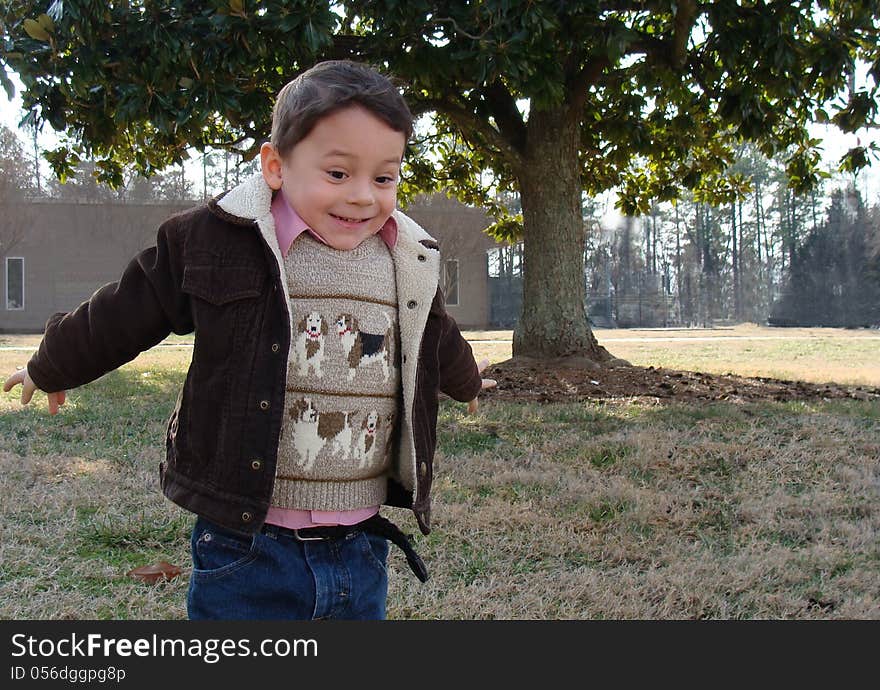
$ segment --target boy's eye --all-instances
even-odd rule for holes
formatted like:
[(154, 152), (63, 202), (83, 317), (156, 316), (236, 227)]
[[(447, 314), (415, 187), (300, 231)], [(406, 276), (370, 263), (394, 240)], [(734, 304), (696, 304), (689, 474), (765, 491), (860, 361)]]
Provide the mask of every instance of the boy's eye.
[(327, 172), (332, 178), (337, 180), (341, 180), (345, 178), (345, 173), (341, 171), (337, 170), (332, 170)]
[(390, 176), (380, 176), (376, 178), (376, 182), (380, 184), (387, 184), (395, 182), (395, 178)]

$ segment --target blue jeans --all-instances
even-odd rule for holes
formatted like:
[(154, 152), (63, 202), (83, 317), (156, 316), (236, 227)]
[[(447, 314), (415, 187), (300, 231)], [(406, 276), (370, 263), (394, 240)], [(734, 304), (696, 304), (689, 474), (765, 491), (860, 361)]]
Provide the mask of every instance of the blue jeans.
[(199, 516), (192, 531), (191, 548), (193, 565), (187, 598), (189, 619), (244, 619), (259, 620), (282, 619), (310, 620), (317, 619), (384, 619), (387, 594), (386, 561), (389, 547), (386, 538), (355, 531), (338, 540), (300, 541), (290, 532), (269, 524), (252, 537), (242, 537)]

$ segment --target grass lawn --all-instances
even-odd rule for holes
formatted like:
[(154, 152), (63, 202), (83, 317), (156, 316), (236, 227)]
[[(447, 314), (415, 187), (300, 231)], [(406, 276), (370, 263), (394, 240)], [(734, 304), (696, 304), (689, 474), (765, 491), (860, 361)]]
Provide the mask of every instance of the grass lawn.
[[(880, 618), (880, 403), (861, 402), (661, 405), (623, 401), (535, 405), (486, 400), (475, 417), (450, 400), (441, 403), (432, 534), (415, 538), (433, 576), (424, 586), (411, 575), (399, 550), (390, 550), (390, 618)], [(22, 410), (13, 392), (0, 397), (0, 619), (182, 619), (189, 564), (188, 537), (193, 518), (160, 496), (157, 477), (165, 426), (191, 353), (184, 347), (156, 347), (122, 369), (70, 394), (60, 416), (49, 418), (44, 398)], [(597, 336), (615, 354), (639, 364), (774, 376), (879, 385), (877, 332), (816, 330), (809, 332), (739, 327), (733, 331), (604, 331)], [(184, 577), (150, 586), (126, 576), (129, 569), (164, 560), (184, 567)], [(509, 356), (495, 334), (470, 334), (477, 354), (497, 361)], [(0, 349), (0, 372), (11, 372), (30, 356), (24, 350)], [(413, 534), (418, 532), (411, 513), (387, 508), (383, 512)], [(0, 335), (0, 347), (30, 347), (33, 337)], [(789, 333), (785, 340), (758, 338)]]
[[(853, 384), (880, 387), (880, 330), (825, 328), (774, 328), (743, 324), (738, 326), (710, 329), (597, 329), (593, 332), (600, 343), (614, 355), (639, 366), (651, 366), (719, 374), (733, 373), (741, 375), (797, 380), (819, 383)], [(494, 362), (509, 358), (511, 354), (511, 331), (480, 331), (465, 334), (472, 340), (476, 352)]]

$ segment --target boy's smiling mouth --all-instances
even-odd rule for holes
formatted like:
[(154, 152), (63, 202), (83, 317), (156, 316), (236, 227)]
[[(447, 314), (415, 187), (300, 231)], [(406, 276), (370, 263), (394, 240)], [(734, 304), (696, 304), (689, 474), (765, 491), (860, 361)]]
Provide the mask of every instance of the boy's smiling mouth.
[(348, 223), (355, 224), (362, 223), (370, 220), (370, 218), (350, 218), (331, 213), (330, 215), (334, 218), (341, 221)]

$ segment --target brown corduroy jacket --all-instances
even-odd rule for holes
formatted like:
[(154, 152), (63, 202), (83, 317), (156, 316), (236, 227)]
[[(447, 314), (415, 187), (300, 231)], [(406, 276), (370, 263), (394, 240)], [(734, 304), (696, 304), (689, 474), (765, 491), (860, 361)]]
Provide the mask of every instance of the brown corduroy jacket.
[[(170, 218), (159, 229), (156, 245), (135, 256), (118, 281), (104, 286), (74, 311), (51, 316), (40, 348), (27, 365), (30, 376), (41, 391), (52, 392), (81, 386), (126, 363), (173, 333), (195, 333), (192, 361), (166, 432), (166, 456), (159, 469), (163, 494), (182, 507), (244, 535), (258, 530), (263, 524), (271, 500), (282, 419), (291, 332), (287, 282), (270, 210), (272, 193), (259, 174), (206, 205)], [(395, 211), (399, 234), (392, 252), (397, 284), (401, 350), (401, 412), (392, 473), (388, 480), (388, 505), (412, 508), (422, 533), (430, 532), (430, 502), (439, 390), (460, 401), (475, 399), (482, 385), (471, 348), (446, 310), (438, 283), (440, 259), (438, 243), (405, 214)]]

